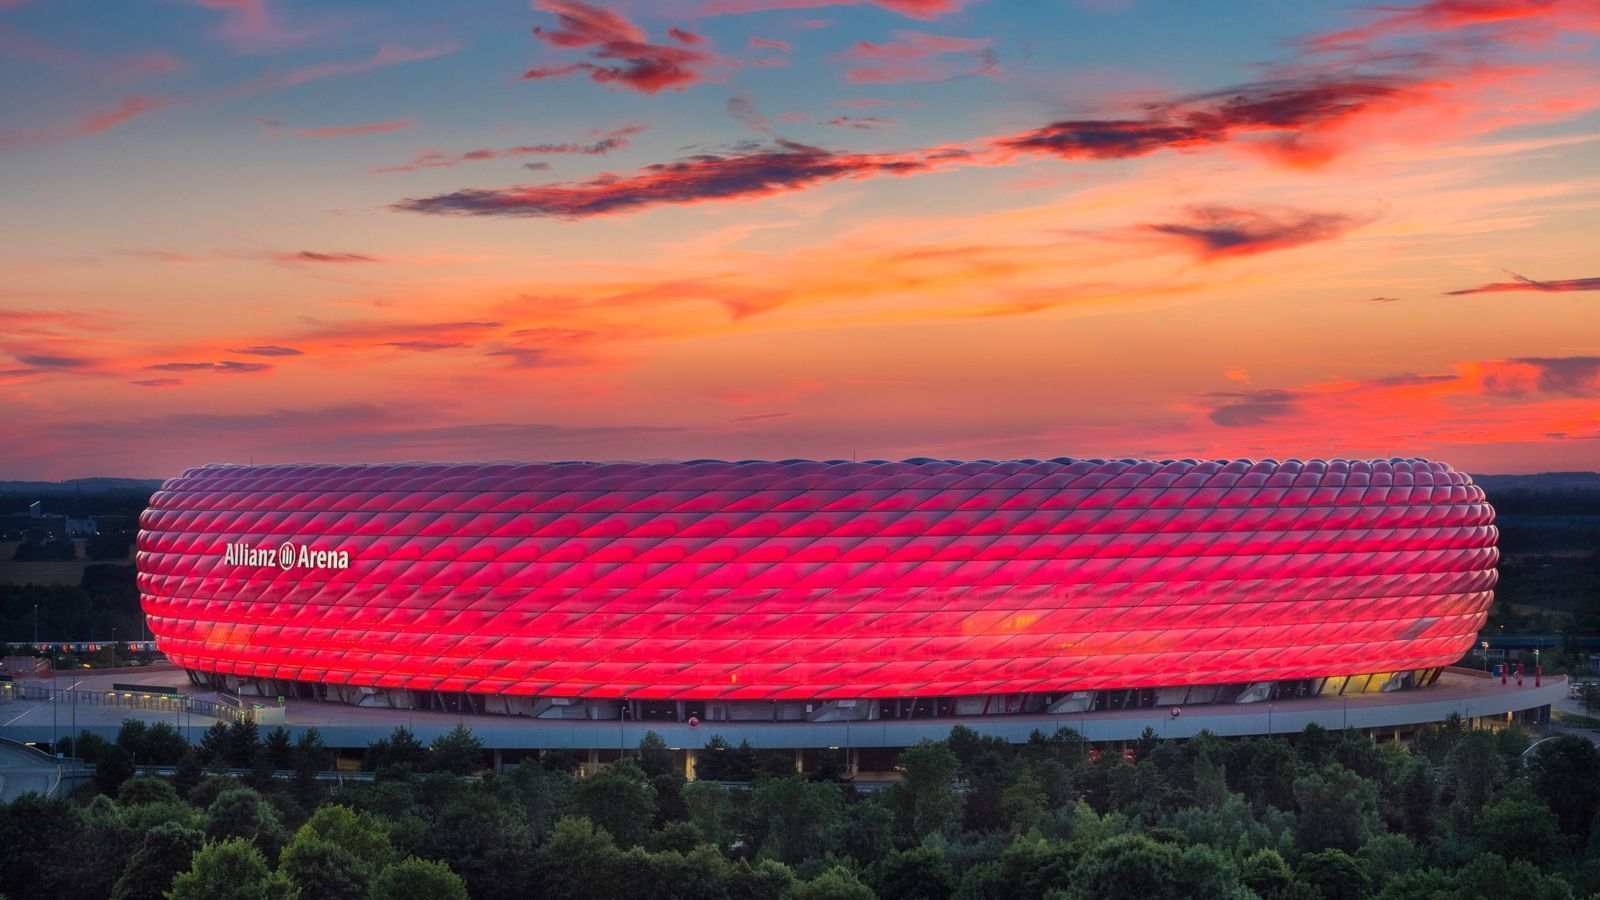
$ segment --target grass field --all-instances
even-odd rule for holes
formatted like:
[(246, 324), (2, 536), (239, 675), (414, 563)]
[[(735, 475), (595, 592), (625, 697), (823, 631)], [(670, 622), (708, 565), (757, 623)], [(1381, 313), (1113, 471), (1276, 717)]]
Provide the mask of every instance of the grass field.
[(81, 581), (84, 568), (97, 562), (116, 562), (112, 561), (96, 561), (82, 558), (83, 541), (77, 541), (80, 558), (70, 561), (17, 562), (13, 559), (17, 545), (15, 542), (0, 542), (0, 584), (49, 584), (56, 583), (78, 585)]

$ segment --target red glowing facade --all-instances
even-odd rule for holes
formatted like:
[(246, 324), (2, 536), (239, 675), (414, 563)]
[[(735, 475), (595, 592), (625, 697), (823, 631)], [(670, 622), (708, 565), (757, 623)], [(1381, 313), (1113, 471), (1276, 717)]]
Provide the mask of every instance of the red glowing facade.
[(194, 671), (332, 684), (555, 697), (713, 699), (808, 699), (969, 695), (1248, 682), (1426, 669), (1459, 659), (1484, 622), (1497, 572), (1493, 511), (1466, 475), (1429, 461), (1114, 461), (1058, 459), (1009, 461), (592, 463), (198, 467), (166, 483), (142, 517), (137, 556), (142, 599), (153, 634), (171, 660)]

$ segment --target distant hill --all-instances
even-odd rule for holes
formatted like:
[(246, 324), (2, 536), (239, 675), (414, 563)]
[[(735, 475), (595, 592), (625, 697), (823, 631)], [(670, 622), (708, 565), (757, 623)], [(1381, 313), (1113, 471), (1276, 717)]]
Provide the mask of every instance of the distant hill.
[(90, 477), (57, 482), (29, 481), (0, 481), (0, 493), (56, 494), (99, 493), (111, 491), (132, 491), (149, 492), (159, 489), (162, 483), (161, 479), (143, 479), (112, 477)]
[(1600, 472), (1551, 472), (1547, 473), (1506, 475), (1472, 475), (1474, 482), (1490, 492), (1512, 490), (1553, 491), (1562, 490), (1600, 490)]

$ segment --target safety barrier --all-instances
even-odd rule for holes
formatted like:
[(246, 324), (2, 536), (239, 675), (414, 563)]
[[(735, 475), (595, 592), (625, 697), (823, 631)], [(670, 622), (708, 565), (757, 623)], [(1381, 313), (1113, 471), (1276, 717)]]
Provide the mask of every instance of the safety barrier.
[(0, 683), (0, 702), (21, 699), (35, 700), (60, 704), (79, 704), (89, 706), (103, 706), (169, 712), (187, 712), (235, 723), (254, 720), (253, 709), (238, 702), (213, 701), (180, 694), (165, 694), (131, 691), (95, 691), (78, 689), (70, 690), (54, 688), (46, 684), (14, 683)]

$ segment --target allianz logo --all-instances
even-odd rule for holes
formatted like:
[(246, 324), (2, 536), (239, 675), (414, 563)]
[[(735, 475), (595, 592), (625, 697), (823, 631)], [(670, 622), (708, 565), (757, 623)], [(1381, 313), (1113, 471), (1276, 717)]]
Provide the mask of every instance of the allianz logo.
[(277, 546), (254, 546), (243, 543), (230, 543), (226, 545), (224, 563), (230, 565), (264, 567), (276, 567), (286, 571), (296, 568), (337, 570), (350, 568), (350, 557), (348, 551), (317, 550), (307, 545), (284, 542)]

